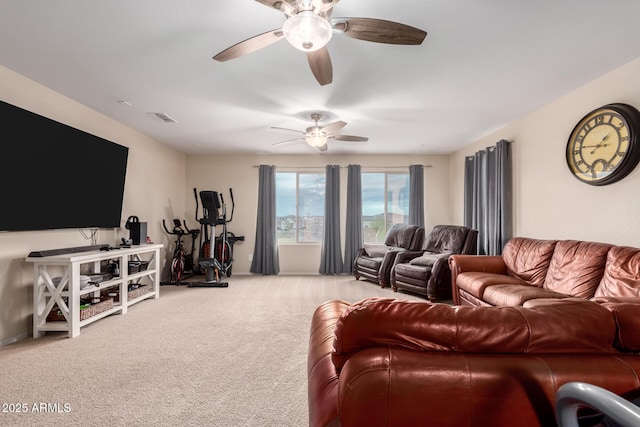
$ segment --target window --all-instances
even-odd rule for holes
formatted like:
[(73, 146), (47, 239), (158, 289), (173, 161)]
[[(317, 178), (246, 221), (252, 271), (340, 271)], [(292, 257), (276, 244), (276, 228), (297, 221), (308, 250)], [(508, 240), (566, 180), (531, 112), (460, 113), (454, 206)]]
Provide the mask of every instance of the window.
[(295, 243), (320, 243), (323, 237), (324, 223), (325, 173), (276, 173), (276, 221), (278, 244)]
[(389, 228), (395, 224), (408, 222), (409, 202), (408, 198), (409, 190), (409, 173), (362, 173), (362, 208), (363, 238), (366, 243), (383, 242)]

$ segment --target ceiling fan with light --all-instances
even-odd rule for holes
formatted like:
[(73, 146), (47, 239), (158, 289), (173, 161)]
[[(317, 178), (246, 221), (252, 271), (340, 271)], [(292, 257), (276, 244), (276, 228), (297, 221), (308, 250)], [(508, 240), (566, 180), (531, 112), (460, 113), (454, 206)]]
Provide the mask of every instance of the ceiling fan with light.
[(283, 27), (263, 33), (240, 42), (215, 55), (213, 59), (221, 62), (233, 59), (254, 52), (270, 45), (284, 38), (294, 47), (306, 53), (311, 71), (320, 85), (332, 83), (333, 73), (331, 59), (326, 46), (334, 31), (353, 38), (373, 42), (401, 45), (420, 45), (428, 34), (424, 31), (404, 24), (391, 21), (369, 18), (331, 18), (333, 7), (341, 0), (255, 0), (262, 4), (281, 11), (286, 17)]
[(273, 129), (295, 132), (301, 135), (300, 137), (276, 143), (273, 146), (296, 142), (304, 142), (322, 152), (326, 152), (328, 148), (327, 144), (328, 140), (333, 140), (355, 142), (365, 142), (369, 139), (365, 137), (338, 134), (337, 132), (348, 124), (343, 121), (337, 121), (324, 126), (319, 126), (318, 122), (322, 119), (322, 114), (318, 113), (312, 113), (311, 118), (315, 123), (313, 126), (307, 127), (305, 131), (301, 131), (287, 128), (277, 127), (270, 127)]

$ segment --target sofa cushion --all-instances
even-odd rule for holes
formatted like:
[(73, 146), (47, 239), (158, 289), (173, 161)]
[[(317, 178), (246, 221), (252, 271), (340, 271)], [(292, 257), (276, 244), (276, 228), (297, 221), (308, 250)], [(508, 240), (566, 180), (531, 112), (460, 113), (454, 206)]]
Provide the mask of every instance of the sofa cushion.
[(542, 298), (532, 299), (524, 302), (523, 307), (528, 308), (532, 308), (551, 305), (554, 304), (565, 304), (571, 302), (581, 302), (585, 299), (576, 297), (557, 298), (551, 297), (553, 298)]
[(457, 287), (482, 300), (483, 296), (487, 288), (498, 285), (518, 285), (531, 286), (519, 278), (513, 277), (507, 275), (482, 272), (466, 272), (457, 274), (457, 279), (456, 281)]
[(369, 257), (376, 258), (380, 258), (384, 256), (389, 250), (389, 249), (386, 245), (380, 244), (368, 244), (364, 243), (364, 249), (366, 253)]
[(615, 346), (619, 351), (636, 353), (640, 352), (640, 334), (637, 332), (640, 331), (640, 304), (618, 303), (606, 303), (602, 305), (613, 313), (617, 326), (617, 333)]
[(614, 246), (609, 250), (603, 276), (595, 293), (594, 297), (640, 297), (640, 249), (636, 248), (620, 246)]
[(585, 298), (593, 297), (603, 275), (608, 253), (612, 245), (601, 243), (570, 240), (563, 240), (556, 243), (544, 284), (544, 288), (567, 295)]
[(377, 257), (373, 258), (367, 257), (358, 257), (356, 260), (356, 264), (359, 266), (375, 270), (378, 270), (384, 259), (383, 257)]
[(447, 258), (451, 253), (444, 253), (436, 254), (427, 252), (422, 255), (411, 260), (409, 263), (413, 265), (417, 265), (430, 267), (440, 258)]
[(394, 347), (419, 351), (433, 351), (479, 353), (590, 353), (595, 352), (614, 353), (613, 343), (616, 331), (615, 320), (610, 311), (596, 303), (584, 300), (533, 308), (515, 307), (473, 307), (379, 298), (370, 298), (352, 305), (342, 313), (335, 327), (334, 351), (331, 358), (339, 371), (353, 353), (374, 346)]
[(507, 273), (511, 276), (516, 277), (532, 285), (541, 287), (544, 282), (557, 240), (540, 240), (528, 238), (515, 237), (509, 240), (505, 245), (502, 252), (502, 257), (507, 268)]
[(556, 292), (550, 290), (529, 285), (497, 285), (488, 287), (485, 291), (482, 299), (489, 304), (496, 306), (522, 306), (527, 301), (542, 298), (546, 298), (563, 299), (568, 297), (568, 295)]
[(404, 277), (409, 277), (417, 279), (420, 279), (424, 281), (423, 285), (426, 286), (426, 281), (429, 277), (431, 273), (431, 266), (421, 265), (419, 264), (403, 263), (401, 264), (396, 264), (394, 268), (395, 274)]

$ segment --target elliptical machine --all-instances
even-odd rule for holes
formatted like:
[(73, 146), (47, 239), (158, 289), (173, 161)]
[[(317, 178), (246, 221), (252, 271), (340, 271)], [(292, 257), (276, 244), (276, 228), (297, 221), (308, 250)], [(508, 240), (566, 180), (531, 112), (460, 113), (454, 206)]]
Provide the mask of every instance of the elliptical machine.
[[(222, 278), (231, 276), (231, 267), (233, 262), (232, 253), (232, 247), (236, 240), (244, 240), (244, 236), (236, 236), (231, 233), (227, 233), (227, 224), (232, 221), (235, 206), (232, 189), (229, 189), (232, 205), (231, 216), (227, 219), (226, 205), (223, 196), (215, 191), (200, 191), (199, 195), (202, 206), (202, 218), (197, 218), (198, 204), (198, 192), (194, 187), (194, 194), (196, 201), (196, 219), (201, 225), (201, 231), (200, 236), (201, 242), (198, 262), (205, 275), (205, 282), (190, 282), (188, 287), (228, 287), (228, 282), (222, 280)], [(216, 225), (222, 225), (224, 231), (216, 238), (215, 229)], [(232, 240), (228, 235), (232, 235)]]
[(233, 261), (233, 247), (236, 241), (245, 241), (245, 236), (237, 236), (233, 233), (227, 230), (227, 225), (232, 222), (235, 208), (235, 204), (233, 195), (233, 191), (230, 187), (229, 192), (231, 200), (231, 213), (228, 219), (226, 216), (226, 205), (221, 194), (220, 197), (224, 221), (222, 224), (222, 231), (215, 239), (215, 258), (219, 261), (221, 268), (221, 273), (226, 277), (231, 277)]

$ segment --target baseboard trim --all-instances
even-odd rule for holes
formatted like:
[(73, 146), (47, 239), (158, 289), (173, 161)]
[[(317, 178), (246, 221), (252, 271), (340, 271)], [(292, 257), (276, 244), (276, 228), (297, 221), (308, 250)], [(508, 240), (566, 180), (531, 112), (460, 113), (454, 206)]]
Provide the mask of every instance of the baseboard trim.
[(19, 335), (12, 338), (9, 338), (2, 341), (0, 341), (0, 347), (3, 347), (7, 345), (11, 344), (28, 337), (30, 333), (25, 332), (25, 333)]
[[(281, 272), (276, 275), (287, 276), (323, 276), (318, 272)], [(262, 275), (261, 273), (241, 272), (233, 272), (231, 277), (229, 277), (229, 281), (233, 279), (233, 276), (249, 276)], [(352, 275), (352, 273), (337, 273), (334, 275), (328, 275), (331, 276), (345, 276)]]

